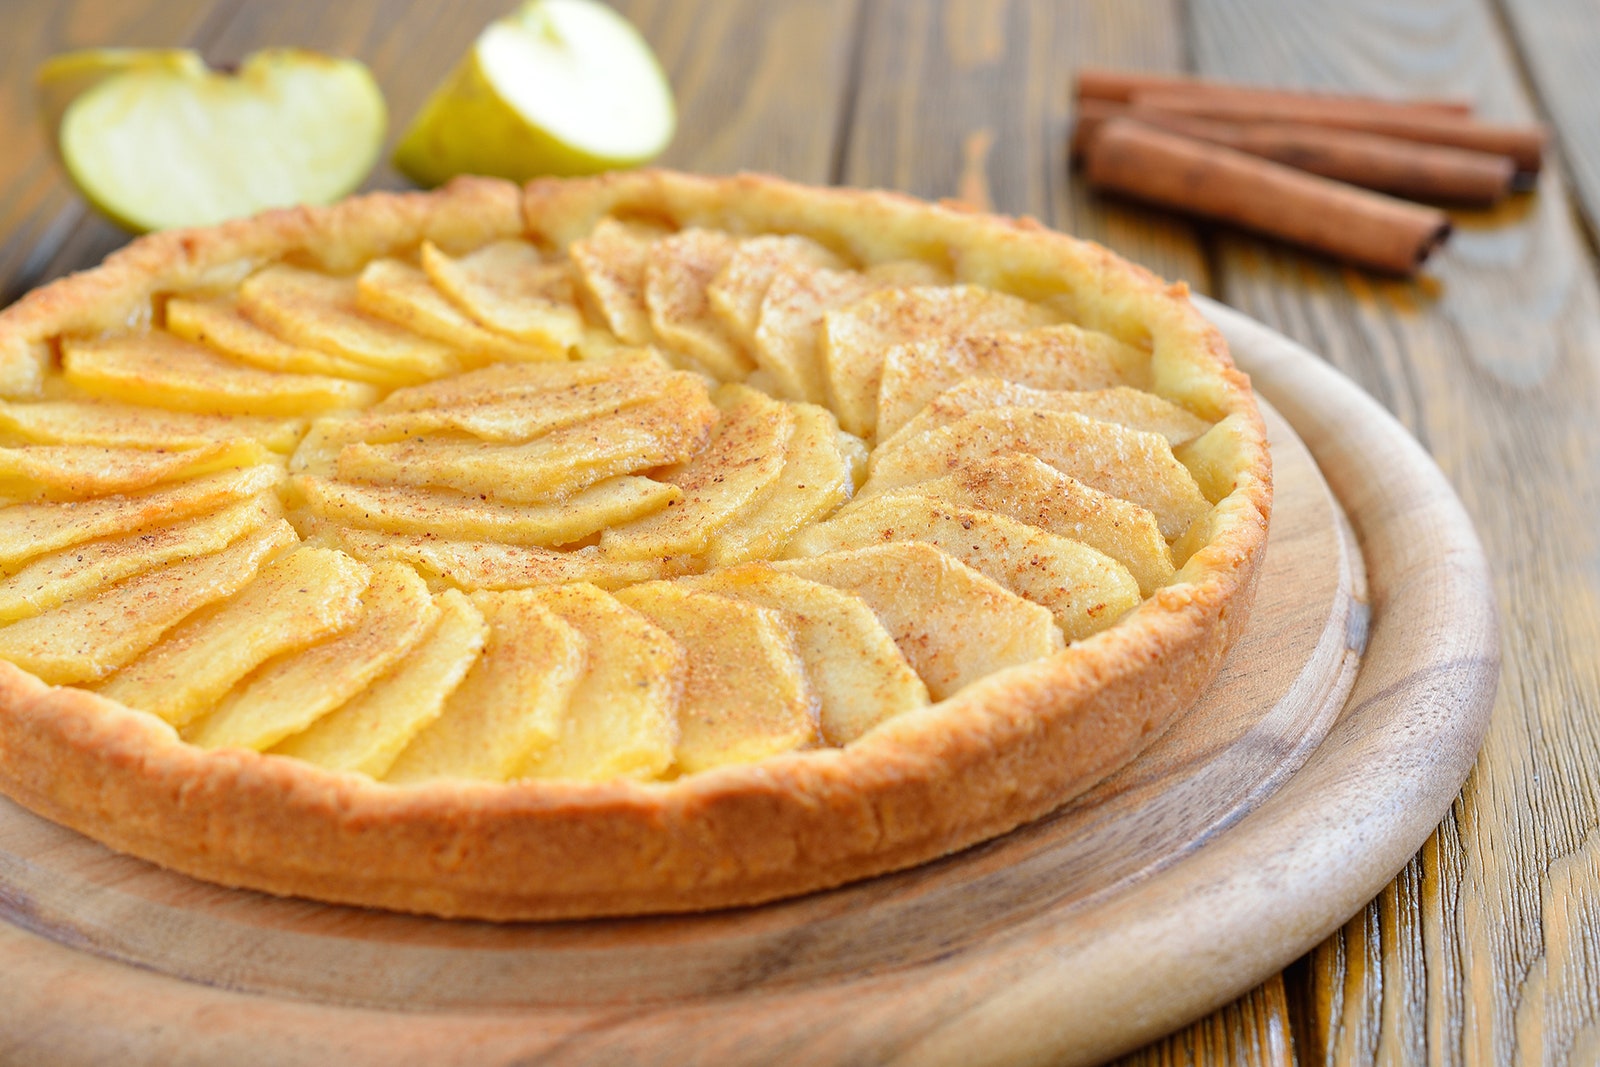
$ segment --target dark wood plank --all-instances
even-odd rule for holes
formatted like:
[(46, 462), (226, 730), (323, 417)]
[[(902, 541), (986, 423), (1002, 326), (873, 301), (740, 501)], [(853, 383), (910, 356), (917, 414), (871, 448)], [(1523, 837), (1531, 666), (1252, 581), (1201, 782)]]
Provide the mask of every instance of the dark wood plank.
[(1600, 3), (1595, 0), (1500, 0), (1506, 23), (1520, 49), (1522, 69), (1533, 84), (1545, 114), (1553, 126), (1562, 159), (1568, 168), (1591, 235), (1600, 231), (1600, 110), (1595, 109), (1593, 88), (1600, 76), (1600, 34), (1593, 32), (1600, 23)]
[(1179, 6), (1174, 0), (1062, 4), (1039, 0), (944, 0), (884, 0), (870, 4), (863, 27), (859, 88), (839, 176), (847, 184), (883, 186), (934, 198), (982, 195), (996, 211), (1037, 216), (1048, 223), (1101, 242), (1168, 277), (1189, 279), (1198, 289), (1208, 287), (1204, 258), (1188, 223), (1096, 198), (1069, 179), (1066, 156), (1072, 68), (1089, 62), (1174, 71), (1183, 67)]
[[(1221, 288), (1228, 301), (1310, 345), (1378, 397), (1429, 447), (1462, 496), (1495, 563), (1503, 623), (1504, 674), (1490, 735), (1459, 803), (1421, 857), (1364, 915), (1309, 961), (1311, 1015), (1326, 1020), (1305, 1033), (1304, 1059), (1363, 1060), (1364, 1053), (1433, 1062), (1594, 1062), (1600, 1038), (1600, 987), (1593, 962), (1600, 957), (1600, 805), (1589, 755), (1600, 740), (1600, 674), (1592, 652), (1600, 633), (1599, 436), (1592, 413), (1600, 403), (1600, 309), (1593, 262), (1575, 225), (1560, 170), (1546, 170), (1537, 193), (1491, 214), (1459, 215), (1460, 231), (1421, 284), (1379, 281), (1241, 236), (1220, 240)], [(1495, 14), (1480, 0), (1435, 3), (1380, 0), (1283, 8), (1234, 0), (1197, 0), (1191, 7), (1198, 70), (1213, 76), (1397, 94), (1468, 93), (1497, 119), (1527, 119), (1533, 113)]]
[(733, 3), (711, 0), (613, 0), (652, 43), (669, 74), (679, 106), (679, 131), (661, 164), (714, 175), (752, 169), (810, 183), (827, 183), (832, 177), (835, 146), (850, 105), (851, 77), (859, 5), (867, 0), (775, 0)]
[(73, 232), (86, 224), (102, 247), (115, 247), (124, 237), (108, 223), (86, 222), (87, 210), (68, 183), (50, 147), (51, 138), (38, 119), (32, 72), (49, 56), (67, 50), (110, 45), (140, 47), (203, 42), (222, 11), (212, 0), (140, 0), (123, 3), (106, 0), (78, 0), (59, 4), (30, 3), (5, 6), (6, 30), (0, 34), (0, 143), (6, 146), (0, 153), (0, 306), (6, 305), (27, 289), (61, 271), (51, 257)]

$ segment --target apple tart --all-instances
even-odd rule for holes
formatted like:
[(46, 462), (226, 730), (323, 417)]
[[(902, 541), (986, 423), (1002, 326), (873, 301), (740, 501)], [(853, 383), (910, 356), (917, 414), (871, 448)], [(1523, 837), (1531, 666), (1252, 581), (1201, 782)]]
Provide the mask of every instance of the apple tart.
[(641, 172), (526, 186), (468, 178), (432, 194), (383, 194), (140, 239), (98, 267), (32, 292), (0, 316), (0, 789), (22, 805), (121, 850), (214, 882), (329, 901), (486, 919), (537, 919), (711, 909), (815, 890), (939, 857), (1043, 815), (1128, 761), (1198, 697), (1247, 618), (1271, 503), (1269, 454), (1247, 381), (1179, 286), (1039, 225), (881, 193), (807, 188), (756, 175), (719, 179)]

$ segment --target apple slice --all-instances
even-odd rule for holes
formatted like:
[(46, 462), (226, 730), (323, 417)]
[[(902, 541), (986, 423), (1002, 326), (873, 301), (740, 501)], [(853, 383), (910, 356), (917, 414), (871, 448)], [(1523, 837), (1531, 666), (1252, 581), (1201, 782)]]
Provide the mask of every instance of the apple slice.
[(205, 748), (237, 747), (263, 750), (300, 731), (355, 696), (409, 654), (438, 620), (439, 609), (433, 604), (425, 582), (411, 567), (391, 561), (371, 566), (371, 578), (362, 596), (363, 612), (351, 627), (332, 639), (271, 660), (228, 693), (210, 714), (189, 724), (184, 733), (186, 740)]
[(716, 230), (688, 229), (659, 240), (652, 246), (646, 268), (645, 299), (654, 331), (671, 355), (680, 353), (692, 370), (702, 368), (724, 381), (742, 381), (754, 367), (752, 361), (714, 313), (706, 289), (732, 260), (739, 240)]
[(364, 691), (302, 732), (279, 743), (272, 751), (334, 769), (352, 770), (377, 778), (383, 777), (405, 746), (443, 712), (446, 702), (479, 657), (488, 634), (482, 615), (463, 593), (449, 589), (437, 598), (438, 620), (414, 653), (405, 657)]
[(968, 378), (933, 397), (924, 408), (892, 435), (880, 438), (880, 448), (889, 453), (902, 442), (930, 430), (949, 425), (973, 413), (1000, 408), (1024, 408), (1042, 411), (1073, 412), (1135, 430), (1163, 435), (1174, 448), (1203, 434), (1211, 425), (1175, 404), (1153, 394), (1123, 386), (1089, 390), (1046, 390), (994, 378)]
[(937, 702), (990, 673), (1059, 651), (1065, 642), (1048, 609), (1019, 597), (934, 546), (906, 540), (774, 563), (773, 568), (854, 593), (872, 609)]
[(402, 138), (394, 157), (395, 166), (422, 185), (437, 185), (461, 173), (487, 174), (522, 182), (541, 174), (579, 175), (638, 164), (659, 154), (671, 139), (676, 121), (670, 87), (648, 44), (624, 18), (595, 0), (532, 0), (512, 14), (489, 25), (441, 88), (436, 90)]
[(820, 727), (825, 740), (832, 745), (846, 745), (883, 721), (929, 703), (929, 692), (872, 610), (860, 598), (829, 585), (779, 571), (766, 564), (756, 563), (723, 569), (700, 577), (680, 579), (679, 584), (755, 604), (778, 612), (792, 632), (797, 650), (819, 702)]
[(925, 497), (884, 494), (848, 508), (826, 522), (810, 527), (792, 541), (787, 551), (794, 556), (820, 555), (829, 551), (899, 541), (919, 541), (932, 544), (1023, 597), (1052, 610), (1068, 641), (1083, 639), (1107, 627), (1140, 603), (1138, 583), (1120, 563), (1083, 543), (1052, 534), (999, 513), (951, 505)]
[(168, 630), (199, 609), (233, 595), (252, 581), (265, 560), (295, 543), (296, 534), (287, 521), (279, 520), (235, 542), (223, 551), (182, 561), (133, 577), (94, 595), (71, 600), (54, 609), (0, 628), (0, 657), (52, 684), (77, 684), (98, 679), (127, 664), (156, 644)]
[(792, 637), (778, 612), (749, 603), (691, 590), (671, 581), (635, 585), (617, 592), (616, 598), (645, 616), (682, 646), (686, 658), (682, 693), (677, 713), (680, 735), (676, 751), (677, 766), (686, 774), (726, 764), (751, 762), (811, 744), (817, 739), (816, 705)]
[(671, 637), (640, 614), (593, 585), (577, 584), (541, 589), (543, 604), (580, 632), (590, 652), (586, 669), (575, 690), (561, 734), (553, 744), (521, 770), (521, 777), (572, 778), (603, 781), (621, 778), (654, 779), (672, 764), (678, 740), (677, 699), (683, 683), (685, 652)]
[(253, 439), (276, 453), (292, 452), (306, 428), (305, 419), (234, 417), (175, 412), (149, 407), (104, 402), (46, 401), (23, 404), (0, 403), (0, 428), (33, 443), (157, 449), (191, 449), (234, 439)]
[(195, 53), (156, 53), (149, 62), (131, 61), (119, 72), (101, 78), (90, 60), (76, 74), (59, 67), (46, 105), (75, 84), (97, 81), (66, 108), (55, 134), (67, 173), (91, 203), (118, 223), (136, 231), (212, 224), (277, 206), (331, 202), (358, 187), (376, 161), (387, 124), (382, 95), (367, 69), (359, 63), (295, 49), (270, 49), (246, 57), (235, 74), (211, 71)]
[(506, 780), (560, 737), (573, 693), (583, 675), (588, 659), (587, 643), (581, 632), (546, 607), (538, 590), (522, 590), (503, 593), (477, 593), (471, 600), (490, 628), (482, 655), (448, 699), (443, 712), (400, 753), (385, 778), (394, 783), (413, 783), (440, 778)]
[(335, 537), (346, 552), (365, 562), (385, 558), (400, 559), (437, 578), (467, 591), (512, 589), (583, 582), (608, 590), (642, 582), (671, 577), (688, 569), (691, 562), (683, 556), (630, 561), (609, 560), (600, 556), (598, 546), (590, 545), (578, 549), (560, 550), (490, 541), (453, 540), (430, 533), (404, 534), (340, 527)]
[(361, 615), (363, 594), (371, 577), (370, 568), (340, 552), (324, 549), (300, 548), (263, 567), (256, 581), (225, 603), (190, 617), (147, 652), (112, 676), (100, 689), (102, 695), (156, 715), (180, 728), (211, 707), (235, 684), (271, 658), (310, 646), (353, 625)]

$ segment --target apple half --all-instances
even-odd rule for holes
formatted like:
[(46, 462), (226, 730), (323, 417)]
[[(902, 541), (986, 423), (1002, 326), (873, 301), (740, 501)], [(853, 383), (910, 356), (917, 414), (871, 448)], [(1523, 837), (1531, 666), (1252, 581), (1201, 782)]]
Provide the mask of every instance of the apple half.
[(47, 119), (59, 108), (56, 144), (67, 173), (92, 205), (121, 225), (136, 231), (206, 225), (280, 206), (332, 202), (357, 188), (379, 158), (387, 115), (380, 90), (363, 64), (296, 49), (269, 49), (247, 56), (234, 73), (213, 70), (193, 51), (163, 50), (147, 53), (112, 50), (57, 58), (40, 70), (41, 103)]
[(396, 167), (423, 186), (434, 186), (462, 173), (491, 175), (521, 182), (540, 175), (581, 175), (640, 164), (664, 151), (675, 130), (676, 118), (670, 85), (648, 44), (625, 18), (596, 0), (529, 0), (519, 10), (487, 27), (448, 79), (434, 92), (400, 142), (393, 157)]

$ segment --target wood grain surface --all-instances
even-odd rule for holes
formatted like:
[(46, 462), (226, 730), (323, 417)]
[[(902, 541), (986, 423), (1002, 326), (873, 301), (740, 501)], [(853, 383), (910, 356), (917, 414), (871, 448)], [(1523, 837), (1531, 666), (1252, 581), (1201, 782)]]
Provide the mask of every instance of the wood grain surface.
[[(1299, 990), (1315, 1024), (1304, 1033), (1301, 1056), (1338, 1062), (1600, 1062), (1600, 983), (1596, 830), (1600, 815), (1591, 758), (1600, 726), (1600, 676), (1593, 650), (1600, 630), (1600, 437), (1593, 414), (1600, 401), (1600, 316), (1593, 257), (1570, 209), (1562, 166), (1542, 174), (1538, 191), (1490, 214), (1459, 213), (1459, 231), (1423, 285), (1380, 282), (1231, 236), (1218, 239), (1223, 299), (1305, 341), (1383, 402), (1431, 452), (1458, 489), (1495, 562), (1498, 598), (1505, 615), (1505, 674), (1490, 734), (1473, 777), (1436, 837), (1395, 884), (1312, 960)], [(1372, 2), (1300, 7), (1203, 0), (1192, 7), (1194, 56), (1204, 74), (1401, 94), (1468, 93), (1495, 119), (1524, 120), (1537, 116), (1519, 72), (1542, 67), (1541, 52), (1519, 60), (1496, 12), (1481, 4)]]
[[(1425, 443), (1463, 497), (1491, 555), (1504, 620), (1506, 673), (1489, 741), (1466, 791), (1413, 865), (1334, 938), (1286, 973), (1281, 997), (1266, 986), (1231, 1010), (1147, 1050), (1139, 1062), (1226, 1063), (1289, 1043), (1299, 1062), (1598, 1062), (1600, 806), (1591, 766), (1600, 724), (1600, 675), (1591, 652), (1600, 640), (1600, 431), (1600, 312), (1595, 288), (1600, 124), (1591, 100), (1600, 7), (1592, 0), (1492, 0), (1275, 4), (1240, 0), (873, 0), (704, 0), (619, 2), (659, 50), (679, 93), (682, 126), (668, 161), (694, 169), (768, 168), (800, 179), (900, 186), (931, 196), (973, 196), (1084, 234), (1237, 305), (1311, 347), (1370, 391)], [(1536, 192), (1490, 213), (1457, 213), (1458, 234), (1419, 284), (1379, 281), (1249, 238), (1230, 236), (1086, 193), (1064, 166), (1071, 71), (1084, 62), (1406, 95), (1469, 94), (1497, 119), (1544, 118), (1555, 129), (1557, 158)], [(376, 70), (398, 129), (479, 24), (511, 2), (396, 3), (385, 0), (8, 0), (0, 54), (0, 304), (53, 275), (93, 263), (125, 238), (86, 210), (62, 179), (33, 116), (31, 69), (54, 50), (104, 44), (193, 44), (220, 61), (265, 44), (307, 44), (358, 54)], [(372, 184), (399, 184), (386, 167)]]

